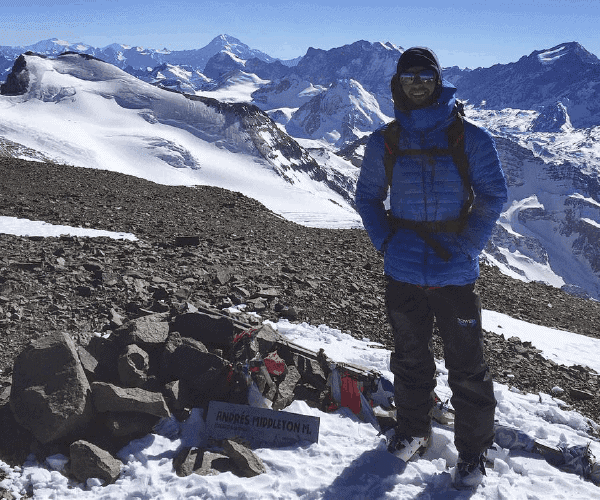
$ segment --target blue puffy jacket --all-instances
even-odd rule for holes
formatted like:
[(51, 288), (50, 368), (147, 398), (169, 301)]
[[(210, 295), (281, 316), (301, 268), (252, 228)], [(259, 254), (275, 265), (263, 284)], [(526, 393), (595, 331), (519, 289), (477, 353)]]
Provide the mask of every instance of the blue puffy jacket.
[[(507, 187), (493, 139), (485, 129), (465, 120), (465, 149), (469, 163), (469, 174), (475, 198), (465, 227), (461, 233), (449, 232), (432, 233), (432, 237), (453, 255), (448, 261), (443, 260), (414, 230), (402, 228), (393, 233), (383, 204), (387, 197), (387, 181), (384, 164), (385, 144), (380, 130), (373, 132), (367, 144), (356, 191), (356, 206), (375, 249), (384, 253), (384, 272), (394, 280), (425, 286), (465, 285), (474, 282), (479, 275), (479, 255), (485, 246), (507, 199)], [(432, 161), (428, 155), (399, 156), (395, 163), (389, 200), (391, 213), (397, 218), (415, 221), (441, 221), (458, 218), (467, 194), (457, 167), (450, 156), (438, 156)], [(396, 118), (401, 126), (399, 149), (430, 149), (434, 147), (446, 149), (448, 145), (446, 130), (452, 122), (456, 88), (445, 80), (438, 102), (426, 108), (403, 112), (396, 110)]]

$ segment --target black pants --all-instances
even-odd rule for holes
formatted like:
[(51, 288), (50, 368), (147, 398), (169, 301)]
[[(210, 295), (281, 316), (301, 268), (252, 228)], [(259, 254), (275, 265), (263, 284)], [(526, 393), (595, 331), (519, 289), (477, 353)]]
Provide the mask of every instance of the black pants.
[(395, 350), (391, 355), (390, 368), (394, 375), (395, 401), (397, 412), (397, 431), (412, 436), (426, 436), (431, 430), (432, 392), (436, 385), (435, 375), (436, 371), (432, 347), (433, 322), (435, 318), (444, 346), (445, 365), (449, 373), (449, 384), (453, 394), (451, 401), (455, 411), (455, 444), (458, 451), (465, 453), (480, 453), (492, 445), (494, 436), (494, 415), (496, 403), (491, 375), (483, 354), (483, 336), (481, 322), (481, 303), (473, 284), (462, 286), (448, 286), (437, 288), (423, 288), (415, 285), (399, 282), (387, 277), (386, 288), (386, 307), (394, 336)]

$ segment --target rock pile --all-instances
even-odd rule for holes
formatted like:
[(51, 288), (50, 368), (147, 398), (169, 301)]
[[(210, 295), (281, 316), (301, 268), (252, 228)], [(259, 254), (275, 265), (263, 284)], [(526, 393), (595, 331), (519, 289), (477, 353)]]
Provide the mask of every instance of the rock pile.
[[(42, 448), (62, 450), (70, 457), (69, 470), (73, 477), (82, 482), (95, 478), (107, 483), (113, 482), (120, 474), (120, 462), (112, 454), (129, 441), (151, 433), (161, 419), (175, 418), (181, 421), (188, 419), (192, 408), (207, 409), (210, 401), (222, 401), (239, 404), (259, 403), (275, 410), (286, 408), (295, 399), (307, 400), (311, 404), (326, 410), (331, 401), (331, 390), (328, 384), (331, 362), (321, 353), (314, 353), (289, 342), (267, 324), (252, 328), (215, 311), (200, 311), (189, 303), (185, 310), (176, 314), (147, 312), (115, 329), (111, 335), (93, 335), (87, 345), (76, 345), (67, 333), (56, 333), (38, 339), (25, 348), (15, 360), (9, 399), (10, 408), (18, 426), (27, 430)], [(220, 471), (225, 464), (235, 464), (234, 471), (247, 476), (264, 471), (259, 459), (243, 444), (230, 440), (220, 444), (217, 456), (214, 450), (180, 449), (174, 464), (177, 474), (182, 475), (198, 470), (202, 473), (217, 473), (210, 464), (220, 459)], [(377, 374), (358, 370), (363, 379), (374, 381)]]

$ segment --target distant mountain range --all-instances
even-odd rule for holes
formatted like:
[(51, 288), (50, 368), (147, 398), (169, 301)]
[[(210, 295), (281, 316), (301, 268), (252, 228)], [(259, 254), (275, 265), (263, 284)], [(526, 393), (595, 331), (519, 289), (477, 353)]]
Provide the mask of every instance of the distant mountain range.
[[(389, 83), (403, 49), (390, 43), (360, 41), (330, 50), (310, 49), (298, 61), (278, 61), (224, 34), (202, 49), (176, 52), (126, 47), (114, 44), (102, 49), (52, 40), (24, 48), (53, 60), (63, 51), (83, 53), (85, 57), (62, 56), (44, 66), (43, 58), (30, 55), (20, 58), (23, 49), (0, 47), (0, 68), (5, 72), (2, 95), (15, 96), (11, 103), (31, 112), (33, 101), (59, 103), (63, 119), (77, 121), (82, 92), (113, 99), (116, 104), (147, 123), (187, 130), (196, 138), (238, 154), (262, 157), (285, 182), (305, 191), (315, 191), (315, 183), (323, 186), (321, 194), (339, 206), (351, 203), (367, 136), (394, 116)], [(575, 293), (600, 299), (600, 60), (574, 41), (525, 55), (517, 62), (476, 69), (444, 68), (444, 77), (458, 87), (458, 97), (467, 101), (467, 117), (487, 127), (494, 134), (509, 185), (509, 202), (487, 249), (485, 257), (512, 276), (547, 282)], [(151, 136), (142, 138), (157, 151), (147, 164), (159, 167), (207, 171), (206, 161), (197, 155), (192, 145), (168, 134), (159, 139)], [(31, 131), (0, 120), (0, 133), (16, 141), (22, 135), (28, 148), (60, 151), (66, 158), (95, 159), (98, 153), (84, 153), (87, 142), (67, 143), (68, 137), (55, 140), (56, 147), (31, 121)], [(121, 137), (105, 135), (101, 140), (124, 154), (136, 146)], [(39, 77), (49, 70), (72, 77), (69, 84), (44, 83)], [(110, 68), (123, 70), (136, 79), (114, 76)], [(235, 170), (222, 167), (228, 176), (236, 176)], [(112, 78), (124, 82), (115, 87)], [(203, 116), (193, 116), (200, 109)]]
[[(219, 35), (203, 48), (193, 50), (173, 51), (165, 49), (160, 50), (149, 48), (135, 47), (114, 43), (102, 48), (98, 48), (80, 43), (72, 43), (57, 39), (46, 40), (24, 47), (0, 47), (0, 56), (12, 61), (22, 53), (31, 52), (47, 55), (57, 55), (68, 51), (88, 54), (128, 71), (146, 70), (151, 69), (163, 64), (185, 66), (203, 71), (210, 58), (223, 51), (227, 52), (242, 60), (257, 58), (266, 62), (272, 62), (276, 60), (260, 51), (250, 48), (235, 38), (227, 35)], [(4, 75), (7, 69), (5, 63), (1, 67)]]
[[(384, 114), (391, 116), (392, 110), (389, 95), (389, 82), (403, 49), (390, 43), (373, 43), (362, 41), (329, 50), (309, 48), (304, 56), (292, 61), (282, 61), (249, 47), (231, 35), (219, 35), (203, 48), (193, 50), (175, 51), (151, 49), (114, 44), (99, 49), (79, 42), (74, 44), (56, 39), (47, 40), (25, 47), (0, 47), (0, 80), (5, 80), (17, 56), (27, 51), (47, 55), (55, 55), (68, 51), (88, 54), (114, 65), (147, 82), (190, 93), (200, 90), (215, 90), (233, 73), (243, 71), (280, 85), (281, 81), (299, 81), (326, 88), (339, 80), (353, 79), (377, 99), (379, 107)], [(548, 49), (535, 51), (515, 62), (472, 70), (453, 67), (444, 69), (444, 76), (458, 87), (458, 97), (476, 106), (482, 106), (492, 109), (515, 108), (541, 111), (545, 108), (555, 108), (558, 102), (564, 106), (574, 127), (588, 127), (600, 124), (600, 59), (576, 42), (568, 42)], [(261, 91), (255, 102), (264, 109), (265, 91)]]

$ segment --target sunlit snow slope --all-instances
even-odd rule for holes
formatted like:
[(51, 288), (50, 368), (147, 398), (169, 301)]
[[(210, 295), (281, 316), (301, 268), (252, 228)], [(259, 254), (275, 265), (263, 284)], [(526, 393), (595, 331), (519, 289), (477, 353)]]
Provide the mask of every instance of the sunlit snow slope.
[[(180, 94), (160, 89), (136, 79), (116, 67), (98, 60), (71, 54), (52, 59), (30, 55), (25, 57), (28, 86), (24, 95), (0, 96), (0, 136), (38, 151), (56, 161), (84, 167), (117, 171), (160, 183), (174, 185), (213, 185), (240, 192), (260, 201), (273, 211), (289, 219), (308, 225), (346, 227), (360, 225), (357, 214), (343, 197), (314, 178), (314, 173), (295, 168), (282, 151), (277, 149), (277, 130), (259, 130), (260, 140), (249, 135), (235, 118), (200, 100), (192, 100)], [(271, 153), (267, 159), (260, 154), (266, 146)]]

